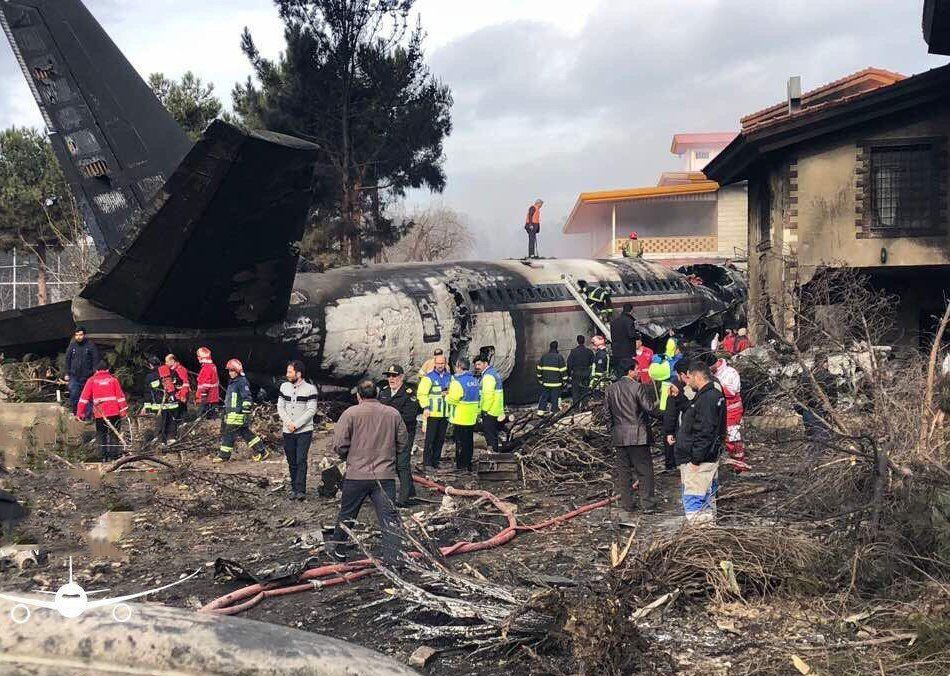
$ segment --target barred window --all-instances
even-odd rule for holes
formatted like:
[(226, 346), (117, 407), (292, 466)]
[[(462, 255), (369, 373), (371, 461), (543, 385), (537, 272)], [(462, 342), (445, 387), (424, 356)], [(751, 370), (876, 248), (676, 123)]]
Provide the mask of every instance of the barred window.
[(871, 228), (877, 230), (933, 230), (937, 224), (937, 212), (938, 174), (933, 146), (928, 143), (870, 147), (870, 172)]

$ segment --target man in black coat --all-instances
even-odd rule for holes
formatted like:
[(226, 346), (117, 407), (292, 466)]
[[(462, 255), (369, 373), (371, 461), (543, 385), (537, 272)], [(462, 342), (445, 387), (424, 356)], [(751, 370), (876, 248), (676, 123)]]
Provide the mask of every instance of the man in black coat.
[(399, 480), (399, 490), (395, 505), (401, 507), (408, 506), (411, 500), (416, 494), (411, 474), (411, 455), (417, 428), (417, 417), (421, 411), (417, 398), (415, 388), (405, 382), (404, 368), (397, 364), (390, 367), (385, 374), (387, 378), (387, 385), (380, 389), (378, 401), (397, 410), (406, 426), (407, 434), (406, 443), (397, 451), (396, 469)]
[(594, 352), (585, 345), (587, 339), (582, 334), (576, 337), (577, 344), (570, 352), (567, 361), (567, 367), (571, 382), (571, 389), (572, 403), (576, 404), (588, 390), (591, 378), (594, 359)]
[(633, 307), (631, 303), (624, 303), (620, 315), (610, 321), (610, 337), (612, 348), (612, 358), (619, 378), (625, 376), (621, 364), (625, 359), (633, 358), (635, 351), (635, 341), (638, 334), (636, 327), (636, 321), (632, 313)]
[(685, 386), (689, 364), (688, 358), (684, 357), (677, 361), (674, 367), (674, 378), (672, 379), (665, 410), (663, 411), (662, 422), (664, 457), (665, 471), (671, 471), (677, 468), (674, 450), (675, 440), (682, 416), (690, 402), (685, 393)]
[[(77, 326), (73, 338), (68, 345), (65, 356), (65, 378), (67, 382), (71, 409), (74, 414), (77, 409), (79, 398), (88, 378), (95, 372), (99, 359), (99, 353), (96, 345), (87, 339), (85, 330), (83, 326)], [(91, 407), (89, 417), (91, 420)]]
[(690, 364), (686, 376), (687, 384), (697, 393), (682, 414), (682, 419), (675, 438), (675, 458), (680, 471), (683, 488), (683, 506), (688, 521), (699, 522), (714, 521), (716, 513), (715, 496), (718, 490), (718, 470), (719, 458), (725, 446), (726, 428), (726, 411), (725, 398), (718, 384), (714, 381), (708, 365), (699, 359)]

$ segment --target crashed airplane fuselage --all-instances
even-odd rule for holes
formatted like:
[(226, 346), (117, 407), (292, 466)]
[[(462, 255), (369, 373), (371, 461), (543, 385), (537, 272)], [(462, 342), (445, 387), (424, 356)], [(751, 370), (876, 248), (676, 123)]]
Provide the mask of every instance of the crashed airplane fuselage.
[(240, 129), (220, 121), (213, 122), (193, 146), (80, 0), (0, 0), (0, 22), (47, 123), (52, 145), (104, 261), (76, 300), (0, 316), (0, 351), (10, 355), (55, 349), (71, 333), (72, 323), (82, 324), (95, 341), (108, 344), (135, 337), (143, 350), (178, 352), (185, 360), (204, 344), (220, 359), (240, 357), (252, 375), (275, 377), (288, 359), (302, 358), (317, 381), (348, 387), (364, 377), (378, 377), (392, 363), (414, 370), (439, 347), (451, 356), (492, 350), (511, 402), (526, 401), (535, 395), (535, 362), (555, 339), (566, 352), (577, 334), (591, 334), (594, 326), (566, 286), (565, 277), (609, 286), (615, 306), (630, 302), (641, 327), (650, 335), (701, 323), (716, 325), (740, 310), (746, 286), (735, 272), (718, 268), (714, 286), (694, 285), (682, 274), (641, 259), (424, 263), (344, 268), (323, 273), (300, 271), (298, 249), (312, 199), (312, 176), (320, 149), (292, 136)]
[(419, 368), (437, 347), (452, 355), (470, 355), (490, 350), (512, 401), (525, 401), (535, 396), (535, 365), (552, 340), (558, 340), (563, 351), (572, 348), (576, 334), (589, 335), (595, 327), (569, 292), (562, 274), (609, 286), (616, 306), (630, 302), (642, 330), (655, 336), (668, 328), (690, 327), (704, 320), (716, 326), (734, 309), (703, 286), (694, 286), (685, 276), (657, 264), (637, 259), (597, 260), (552, 260), (524, 261), (395, 264), (344, 268), (322, 273), (297, 273), (286, 318), (252, 327), (215, 330), (194, 330), (137, 324), (80, 299), (73, 304), (73, 315), (97, 340), (109, 342), (129, 336), (189, 355), (200, 344), (209, 344), (221, 358), (240, 355), (253, 373), (280, 373), (286, 359), (301, 358), (320, 382), (348, 386), (365, 376), (377, 378), (392, 364), (400, 364), (409, 372)]

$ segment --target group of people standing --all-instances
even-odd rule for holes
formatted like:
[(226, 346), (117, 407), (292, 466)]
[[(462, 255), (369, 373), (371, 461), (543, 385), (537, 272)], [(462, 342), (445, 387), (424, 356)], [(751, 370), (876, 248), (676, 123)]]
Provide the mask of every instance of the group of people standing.
[(498, 451), (499, 429), (504, 419), (504, 393), (503, 380), (486, 355), (480, 354), (472, 361), (464, 357), (457, 357), (449, 374), (447, 357), (442, 350), (437, 350), (419, 371), (420, 381), (416, 388), (406, 382), (404, 368), (396, 363), (386, 370), (387, 384), (380, 389), (369, 379), (359, 383), (356, 390), (357, 404), (347, 409), (336, 423), (334, 434), (334, 449), (347, 464), (342, 487), (340, 512), (332, 538), (328, 542), (328, 552), (338, 561), (346, 561), (348, 536), (345, 527), (357, 517), (364, 502), (369, 499), (373, 505), (382, 533), (383, 559), (391, 563), (398, 559), (401, 523), (395, 508), (408, 506), (415, 493), (411, 471), (411, 456), (419, 417), (424, 431), (423, 470), (438, 471), (449, 423), (454, 429), (456, 470), (467, 471), (473, 470), (474, 434), (477, 428), (484, 434), (489, 448)]
[(638, 482), (640, 508), (647, 513), (657, 510), (657, 502), (651, 451), (651, 418), (661, 418), (665, 444), (672, 450), (673, 466), (679, 469), (682, 487), (682, 502), (686, 518), (691, 521), (711, 520), (715, 518), (719, 460), (727, 442), (726, 404), (722, 389), (705, 361), (697, 359), (688, 362), (682, 358), (676, 362), (677, 380), (669, 389), (669, 399), (662, 411), (660, 401), (640, 379), (640, 368), (635, 360), (626, 357), (622, 364), (625, 374), (605, 390), (605, 410), (612, 443), (616, 452), (614, 473), (615, 491), (618, 495), (624, 518), (631, 518), (634, 507), (633, 482)]
[(441, 350), (437, 350), (432, 359), (423, 366), (417, 391), (417, 401), (422, 413), (422, 424), (424, 432), (423, 468), (439, 470), (442, 453), (449, 423), (453, 426), (456, 449), (456, 469), (470, 472), (473, 468), (474, 446), (474, 434), (477, 429), (484, 434), (488, 447), (495, 451), (499, 449), (499, 430), (504, 418), (504, 385), (500, 374), (490, 363), (490, 357), (481, 353), (472, 361), (465, 357), (458, 357), (453, 366), (453, 373), (449, 374), (447, 358)]
[[(174, 354), (147, 357), (148, 371), (145, 377), (145, 400), (141, 414), (156, 418), (155, 438), (167, 447), (177, 442), (181, 425), (193, 400), (199, 420), (221, 418), (220, 444), (213, 462), (226, 462), (231, 460), (237, 439), (244, 439), (254, 461), (265, 461), (272, 455), (260, 436), (251, 430), (250, 422), (254, 399), (241, 360), (229, 359), (225, 366), (228, 376), (227, 386), (222, 388), (210, 348), (201, 347), (195, 352), (199, 366), (193, 391), (191, 374)], [(124, 447), (122, 421), (129, 415), (129, 405), (119, 380), (111, 373), (107, 362), (100, 358), (98, 348), (87, 338), (84, 327), (78, 326), (66, 351), (65, 368), (71, 408), (80, 420), (95, 420), (97, 439), (102, 461), (118, 457)], [(292, 361), (286, 366), (285, 379), (280, 388), (277, 409), (282, 425), (283, 445), (289, 469), (292, 499), (303, 499), (306, 493), (307, 461), (313, 433), (313, 421), (317, 411), (318, 389), (305, 379), (305, 365), (299, 361)]]

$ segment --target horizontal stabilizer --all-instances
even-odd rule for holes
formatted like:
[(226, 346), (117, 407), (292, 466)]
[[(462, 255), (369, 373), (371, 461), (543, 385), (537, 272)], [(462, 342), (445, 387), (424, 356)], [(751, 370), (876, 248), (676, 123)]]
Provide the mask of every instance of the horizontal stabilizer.
[(189, 150), (191, 141), (80, 0), (0, 0), (0, 22), (43, 116), (54, 151), (100, 254), (120, 246), (138, 211), (143, 208)]
[(74, 326), (70, 300), (29, 308), (0, 312), (0, 355), (6, 358), (18, 358), (28, 354), (53, 354), (64, 350), (74, 330)]
[(139, 217), (125, 246), (106, 257), (100, 269), (81, 294), (93, 304), (143, 324), (205, 329), (234, 327), (280, 319), (286, 313), (298, 259), (297, 246), (303, 233), (312, 193), (312, 172), (318, 147), (295, 138), (274, 133), (245, 131), (221, 121), (214, 121)]

